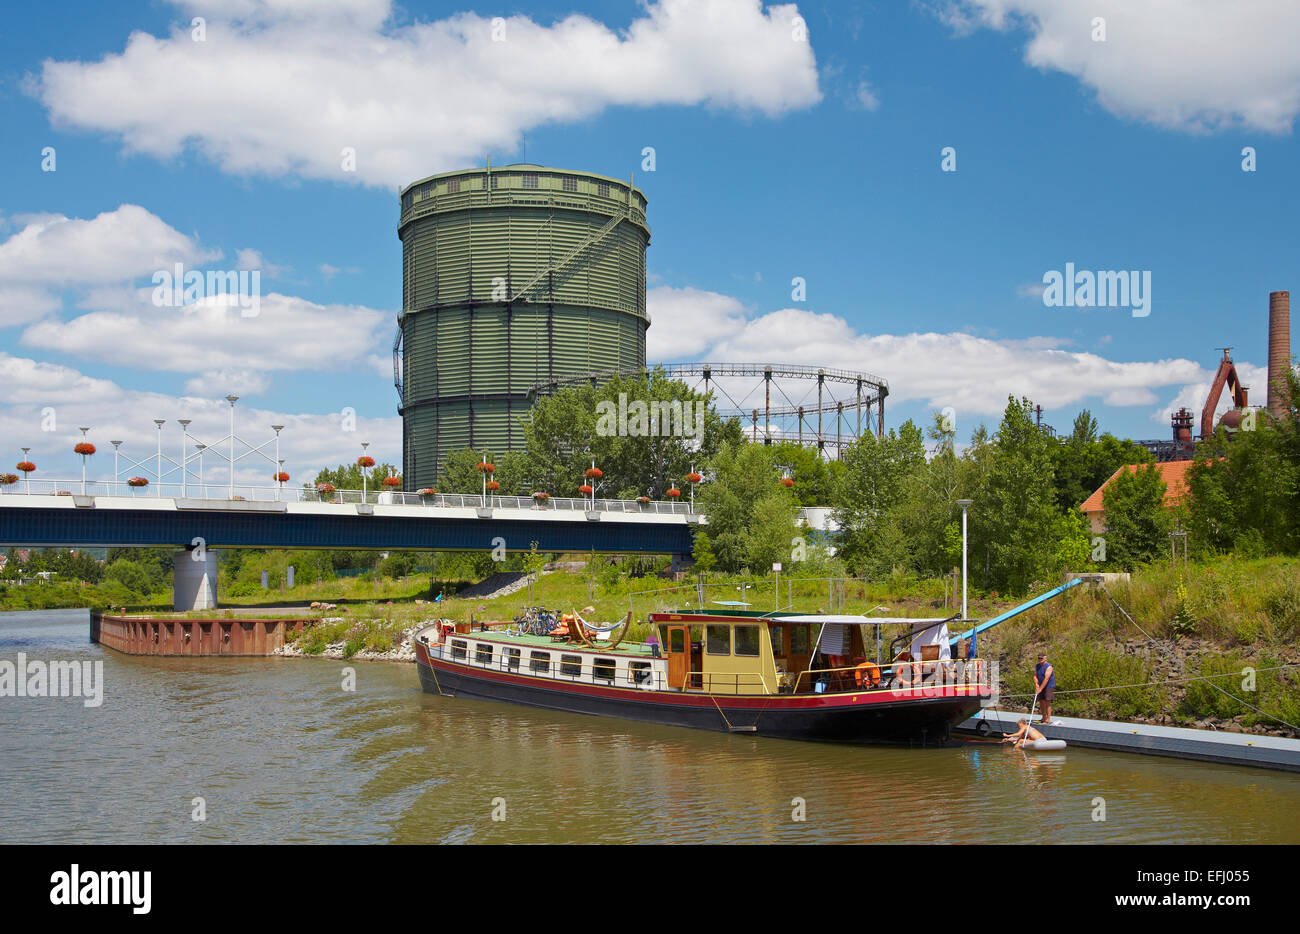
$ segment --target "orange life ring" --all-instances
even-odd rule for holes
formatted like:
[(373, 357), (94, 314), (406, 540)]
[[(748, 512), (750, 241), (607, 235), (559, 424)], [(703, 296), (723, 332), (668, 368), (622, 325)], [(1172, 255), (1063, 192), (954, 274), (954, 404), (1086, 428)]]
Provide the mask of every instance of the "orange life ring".
[(894, 666), (895, 675), (901, 685), (905, 687), (911, 687), (915, 685), (919, 679), (920, 675), (920, 664), (912, 660), (910, 656), (904, 661), (896, 662)]
[(860, 688), (868, 685), (874, 688), (880, 684), (880, 668), (875, 663), (868, 661), (864, 661), (855, 667), (855, 679), (857, 684)]

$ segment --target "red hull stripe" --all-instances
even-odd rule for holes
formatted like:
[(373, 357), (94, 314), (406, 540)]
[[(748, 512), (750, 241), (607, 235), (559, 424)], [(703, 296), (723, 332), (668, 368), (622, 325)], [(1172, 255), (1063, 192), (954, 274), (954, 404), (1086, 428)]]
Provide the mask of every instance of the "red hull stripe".
[(974, 686), (948, 686), (940, 688), (919, 688), (897, 691), (811, 695), (713, 695), (691, 692), (653, 691), (631, 688), (607, 687), (519, 675), (431, 658), (423, 645), (416, 643), (417, 662), (431, 668), (464, 677), (552, 690), (556, 692), (667, 705), (713, 707), (715, 698), (729, 709), (788, 710), (850, 708), (876, 704), (894, 704), (905, 702), (922, 705), (926, 702), (989, 696)]

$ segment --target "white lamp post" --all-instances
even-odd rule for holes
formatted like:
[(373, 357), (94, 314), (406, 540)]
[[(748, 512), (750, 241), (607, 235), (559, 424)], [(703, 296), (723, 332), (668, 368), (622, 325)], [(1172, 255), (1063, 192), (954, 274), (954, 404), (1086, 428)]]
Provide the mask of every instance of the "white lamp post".
[(956, 500), (962, 511), (962, 621), (968, 620), (967, 605), (967, 510), (974, 500), (966, 499)]
[(153, 419), (154, 422), (158, 429), (156, 479), (156, 496), (161, 497), (161, 484), (163, 476), (162, 471), (162, 428), (165, 423), (165, 419)]
[(225, 397), (230, 404), (230, 438), (228, 492), (229, 498), (233, 499), (234, 495), (235, 426), (235, 404), (238, 400), (238, 396), (231, 394)]
[(271, 425), (272, 428), (275, 433), (275, 458), (277, 465), (277, 475), (276, 500), (279, 501), (282, 489), (282, 483), (279, 478), (279, 474), (283, 472), (283, 460), (279, 459), (280, 447), (280, 433), (285, 426), (283, 425)]
[(119, 449), (121, 444), (125, 442), (121, 440), (114, 440), (110, 441), (114, 448), (114, 470), (113, 493), (116, 494), (119, 482)]
[[(81, 455), (83, 464), (81, 486), (81, 493), (85, 496), (86, 490), (87, 455)], [(87, 443), (86, 437), (90, 427), (78, 427), (83, 435), (83, 443)]]
[(189, 419), (177, 419), (182, 428), (182, 459), (180, 464), (181, 474), (181, 494), (183, 499), (186, 495), (187, 487), (187, 469), (188, 463), (186, 442), (188, 438), (188, 426), (192, 421)]
[[(368, 474), (368, 468), (363, 464), (361, 464), (361, 471), (363, 479), (363, 496), (362, 503), (366, 502), (367, 498)], [(370, 442), (362, 442), (361, 445), (363, 449), (363, 459), (365, 456)]]
[[(26, 494), (30, 496), (30, 477), (28, 471), (23, 471), (25, 479), (24, 483)], [(24, 457), (23, 458), (24, 463), (30, 462), (30, 458), (29, 454), (31, 447), (23, 447), (22, 449)]]
[(206, 495), (203, 485), (203, 451), (206, 449), (207, 445), (203, 443), (196, 443), (195, 447), (198, 453), (199, 466), (197, 478), (200, 492), (199, 495), (203, 499)]

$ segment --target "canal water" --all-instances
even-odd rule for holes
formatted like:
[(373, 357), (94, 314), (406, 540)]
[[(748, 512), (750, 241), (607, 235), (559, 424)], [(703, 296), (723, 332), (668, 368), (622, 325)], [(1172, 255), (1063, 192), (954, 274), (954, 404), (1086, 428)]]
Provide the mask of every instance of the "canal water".
[[(0, 660), (103, 661), (103, 705), (88, 708), (80, 698), (0, 697), (0, 843), (550, 842), (729, 843), (841, 842), (1288, 843), (1300, 842), (1300, 775), (1081, 749), (1033, 755), (994, 745), (941, 749), (848, 747), (692, 731), (430, 695), (421, 692), (414, 665), (310, 659), (145, 659), (122, 656), (90, 644), (85, 611), (0, 614)], [(355, 691), (342, 689), (348, 667), (355, 669)]]

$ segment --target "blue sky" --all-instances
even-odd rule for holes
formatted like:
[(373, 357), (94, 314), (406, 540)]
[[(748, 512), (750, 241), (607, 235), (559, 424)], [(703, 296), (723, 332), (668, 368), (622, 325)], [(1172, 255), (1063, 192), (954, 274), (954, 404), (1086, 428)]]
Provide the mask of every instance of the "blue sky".
[[(471, 164), (529, 161), (626, 177), (632, 171), (649, 198), (651, 359), (809, 363), (868, 371), (891, 382), (886, 425), (952, 405), (961, 436), (999, 412), (1009, 391), (1033, 397), (1060, 430), (1085, 406), (1111, 431), (1134, 438), (1167, 437), (1170, 407), (1200, 407), (1221, 347), (1230, 345), (1256, 403), (1263, 403), (1268, 291), (1295, 285), (1300, 66), (1286, 43), (1300, 25), (1289, 4), (1186, 2), (1187, 19), (1170, 19), (1167, 4), (1018, 0), (761, 5), (751, 0), (544, 4), (498, 8), (375, 0), (155, 0), (151, 2), (34, 4), (8, 11), (0, 45), (4, 139), (0, 150), (0, 432), (15, 459), (27, 444), (45, 472), (74, 476), (71, 441), (85, 423), (102, 446), (116, 432), (138, 456), (154, 448), (153, 418), (192, 417), (213, 438), (224, 429), (226, 392), (236, 391), (249, 427), (284, 421), (287, 461), (294, 474), (355, 457), (361, 439), (396, 463), (401, 443), (388, 357), (401, 296), (396, 184)], [(176, 260), (202, 269), (259, 270), (264, 301), (258, 319), (148, 307), (139, 290)], [(1046, 308), (1037, 293), (1045, 271), (1077, 269), (1150, 271), (1153, 297), (1145, 318), (1122, 308)], [(340, 146), (356, 148), (357, 171), (340, 170)], [(505, 17), (505, 42), (486, 40), (494, 16)], [(943, 147), (955, 147), (956, 172), (941, 171)], [(339, 428), (344, 407), (356, 410), (358, 431)], [(190, 31), (195, 15), (206, 23), (201, 50)], [(1257, 171), (1241, 171), (1246, 146), (1256, 150)], [(54, 147), (56, 171), (41, 171), (44, 147)], [(806, 301), (792, 300), (793, 277), (806, 280)], [(654, 172), (641, 169), (645, 146), (655, 148)]]

